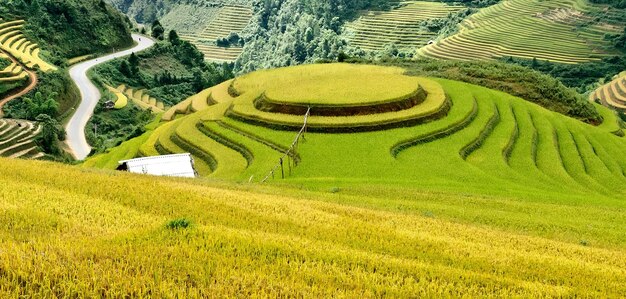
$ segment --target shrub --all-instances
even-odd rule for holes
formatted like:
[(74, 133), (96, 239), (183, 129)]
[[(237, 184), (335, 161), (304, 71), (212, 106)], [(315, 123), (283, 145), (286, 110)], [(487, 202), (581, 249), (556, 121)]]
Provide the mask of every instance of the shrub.
[(190, 228), (192, 224), (191, 220), (184, 218), (180, 218), (169, 221), (168, 224), (167, 222), (166, 228), (174, 230)]

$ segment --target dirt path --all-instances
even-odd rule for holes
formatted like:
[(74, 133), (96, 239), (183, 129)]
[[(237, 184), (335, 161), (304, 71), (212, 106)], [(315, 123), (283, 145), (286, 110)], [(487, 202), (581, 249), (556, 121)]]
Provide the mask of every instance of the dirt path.
[(3, 117), (3, 112), (2, 110), (4, 105), (13, 100), (23, 96), (27, 94), (31, 91), (37, 86), (38, 82), (38, 77), (36, 73), (28, 68), (17, 60), (11, 55), (9, 53), (3, 52), (9, 57), (12, 62), (16, 63), (22, 67), (25, 72), (29, 75), (29, 83), (26, 87), (19, 91), (10, 93), (8, 96), (0, 100), (0, 118)]

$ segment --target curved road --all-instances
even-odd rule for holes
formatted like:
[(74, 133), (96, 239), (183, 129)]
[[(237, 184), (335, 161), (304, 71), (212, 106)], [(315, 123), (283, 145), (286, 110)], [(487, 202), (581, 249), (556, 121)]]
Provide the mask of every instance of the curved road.
[(69, 72), (72, 79), (80, 90), (81, 96), (81, 102), (78, 108), (66, 126), (67, 136), (66, 142), (71, 152), (76, 159), (81, 160), (85, 159), (91, 151), (91, 148), (86, 140), (85, 129), (88, 121), (91, 117), (96, 106), (101, 97), (99, 90), (87, 77), (87, 71), (91, 68), (99, 64), (121, 57), (129, 55), (132, 53), (144, 50), (154, 45), (154, 41), (147, 37), (133, 34), (132, 37), (138, 45), (130, 49), (119, 52), (80, 63), (70, 68)]

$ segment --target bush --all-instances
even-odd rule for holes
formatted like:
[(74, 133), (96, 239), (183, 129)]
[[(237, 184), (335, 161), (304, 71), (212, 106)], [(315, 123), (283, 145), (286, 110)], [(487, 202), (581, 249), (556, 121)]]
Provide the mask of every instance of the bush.
[(173, 230), (186, 229), (191, 227), (192, 225), (192, 221), (185, 218), (178, 218), (180, 219), (171, 220), (171, 221), (167, 223), (166, 228)]

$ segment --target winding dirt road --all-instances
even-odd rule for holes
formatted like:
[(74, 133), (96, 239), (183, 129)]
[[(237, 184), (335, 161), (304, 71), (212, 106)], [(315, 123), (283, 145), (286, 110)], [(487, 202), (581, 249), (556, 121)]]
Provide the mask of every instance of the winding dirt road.
[(108, 61), (150, 48), (154, 45), (154, 41), (147, 37), (139, 35), (133, 34), (133, 38), (138, 45), (130, 49), (119, 52), (80, 63), (70, 68), (69, 72), (72, 79), (80, 90), (81, 96), (81, 102), (78, 108), (66, 126), (67, 136), (66, 142), (73, 156), (78, 160), (83, 160), (89, 155), (91, 148), (86, 139), (85, 128), (97, 104), (101, 97), (101, 95), (97, 87), (88, 79), (87, 74), (88, 70), (97, 65)]
[(8, 96), (0, 100), (0, 118), (3, 117), (2, 109), (4, 105), (13, 100), (23, 96), (27, 94), (37, 86), (38, 82), (38, 78), (37, 74), (33, 71), (27, 68), (23, 64), (7, 53), (6, 53), (10, 60), (15, 63), (21, 66), (24, 71), (29, 75), (29, 85), (24, 88), (14, 93), (9, 94)]

